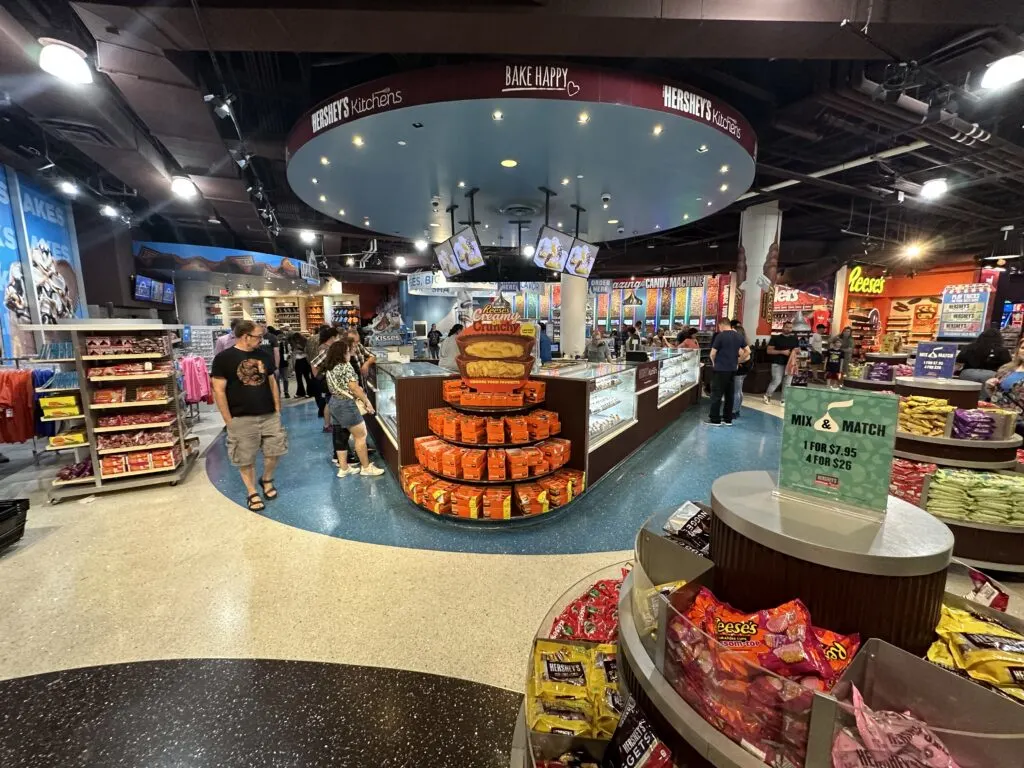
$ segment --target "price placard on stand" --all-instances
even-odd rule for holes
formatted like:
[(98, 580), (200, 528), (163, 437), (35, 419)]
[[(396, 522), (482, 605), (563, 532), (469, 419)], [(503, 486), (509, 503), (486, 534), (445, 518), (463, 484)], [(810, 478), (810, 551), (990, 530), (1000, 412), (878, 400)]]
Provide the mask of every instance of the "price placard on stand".
[(898, 417), (898, 398), (894, 395), (846, 390), (793, 387), (787, 391), (778, 489), (800, 493), (841, 504), (884, 513), (888, 502), (890, 471)]
[(958, 345), (954, 343), (942, 343), (920, 342), (917, 347), (914, 371), (914, 377), (939, 378), (949, 378), (953, 376), (956, 357), (958, 352)]
[(974, 338), (985, 328), (988, 305), (991, 294), (991, 286), (984, 283), (947, 286), (943, 292), (940, 313), (938, 337), (943, 338)]

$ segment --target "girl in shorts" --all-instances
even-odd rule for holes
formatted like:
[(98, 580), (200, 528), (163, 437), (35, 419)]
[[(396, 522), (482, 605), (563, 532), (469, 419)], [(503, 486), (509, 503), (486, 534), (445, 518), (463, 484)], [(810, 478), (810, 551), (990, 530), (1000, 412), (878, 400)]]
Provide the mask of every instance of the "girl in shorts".
[[(322, 367), (325, 372), (325, 382), (331, 398), (327, 405), (333, 433), (333, 446), (338, 465), (337, 477), (344, 477), (353, 473), (368, 476), (381, 476), (384, 470), (370, 463), (367, 448), (367, 430), (363, 418), (363, 413), (370, 415), (374, 413), (373, 407), (359, 383), (357, 375), (350, 362), (350, 352), (348, 343), (344, 338), (340, 338), (329, 347)], [(349, 435), (354, 439), (355, 451), (361, 467), (350, 467), (347, 459)], [(363, 410), (361, 414), (359, 404)]]

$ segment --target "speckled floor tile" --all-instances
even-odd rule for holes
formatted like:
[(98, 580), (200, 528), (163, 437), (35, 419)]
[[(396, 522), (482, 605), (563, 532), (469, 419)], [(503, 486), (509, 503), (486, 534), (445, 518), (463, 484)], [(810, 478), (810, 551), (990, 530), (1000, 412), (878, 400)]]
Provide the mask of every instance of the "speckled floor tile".
[(6, 768), (102, 768), (299, 767), (430, 766), (434, 768), (502, 768), (507, 765), (512, 732), (521, 699), (517, 694), (472, 682), (398, 670), (304, 662), (210, 659), (125, 664), (78, 669), (0, 682), (0, 764)]
[[(708, 500), (712, 482), (723, 473), (754, 469), (778, 469), (781, 420), (749, 407), (732, 428), (710, 428), (705, 424), (707, 400), (699, 406), (689, 410), (556, 517), (540, 520), (536, 525), (503, 530), (478, 528), (425, 515), (412, 506), (390, 473), (378, 478), (336, 478), (328, 457), (330, 435), (322, 433), (312, 405), (288, 409), (283, 416), (289, 432), (291, 450), (279, 466), (275, 476), (283, 499), (259, 513), (285, 524), (345, 539), (413, 548), (471, 552), (530, 554), (598, 552), (631, 548), (636, 532), (650, 515), (690, 499)], [(207, 457), (207, 473), (217, 488), (239, 505), (245, 505), (246, 492), (235, 470), (228, 463), (223, 438), (214, 443)]]

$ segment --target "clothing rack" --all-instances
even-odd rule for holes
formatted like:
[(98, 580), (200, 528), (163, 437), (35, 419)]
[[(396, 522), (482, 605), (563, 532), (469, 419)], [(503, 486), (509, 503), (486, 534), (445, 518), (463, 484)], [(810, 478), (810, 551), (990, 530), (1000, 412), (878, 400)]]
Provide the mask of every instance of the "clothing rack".
[[(6, 361), (14, 361), (14, 370), (22, 370), (21, 362), (25, 362), (29, 365), (43, 365), (54, 362), (34, 357), (20, 356), (15, 357), (0, 357), (0, 368), (9, 367), (2, 364)], [(38, 450), (38, 445), (36, 439), (36, 433), (31, 436), (33, 462), (37, 467), (39, 464), (39, 455), (44, 452)], [(59, 450), (71, 450), (74, 448), (70, 446), (66, 448), (56, 449), (52, 451), (45, 451), (55, 453)]]

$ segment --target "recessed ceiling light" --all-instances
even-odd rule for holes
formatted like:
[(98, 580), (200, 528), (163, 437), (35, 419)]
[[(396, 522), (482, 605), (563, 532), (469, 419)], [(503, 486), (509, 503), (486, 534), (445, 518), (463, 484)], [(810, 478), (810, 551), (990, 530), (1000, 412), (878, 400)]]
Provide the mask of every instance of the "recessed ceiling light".
[(110, 218), (116, 217), (118, 213), (116, 209), (112, 205), (106, 204), (101, 207), (100, 212), (103, 216)]
[(404, 140), (400, 140), (396, 143), (400, 146), (406, 146), (407, 144), (408, 143)]
[(354, 135), (352, 139), (353, 144), (358, 147), (362, 147), (364, 144), (363, 138), (359, 135)]
[(354, 257), (349, 256), (346, 260), (346, 265), (351, 267), (352, 266), (353, 266), (355, 262)]
[(489, 229), (489, 224), (485, 224), (484, 227), (485, 229)]
[[(216, 216), (211, 216), (209, 217), (208, 218), (208, 223), (214, 225), (221, 224), (220, 219)], [(108, 215), (105, 212), (104, 215)]]
[[(399, 267), (405, 266), (406, 262), (406, 257), (401, 255), (400, 255), (395, 258), (395, 264)], [(423, 243), (423, 248), (419, 248), (419, 250), (423, 250), (426, 246), (425, 241), (417, 241), (418, 243), (421, 242)]]
[(579, 174), (575, 177), (579, 180), (583, 179), (585, 177), (581, 174)]
[(578, 123), (582, 125), (588, 123), (590, 119), (589, 113), (585, 111), (579, 114), (578, 119)]
[(315, 239), (315, 235), (312, 231), (308, 230), (301, 230), (299, 233), (300, 240), (306, 244), (311, 244)]
[(948, 190), (948, 181), (944, 178), (936, 178), (928, 181), (924, 183), (920, 191), (920, 196), (927, 200), (934, 200), (943, 196)]
[(708, 145), (704, 144), (702, 144), (698, 147), (697, 152), (700, 153), (704, 153), (708, 151), (709, 149)]
[(556, 223), (556, 227), (558, 228), (562, 228), (563, 224), (564, 223), (560, 221)]
[(171, 191), (178, 197), (186, 200), (195, 198), (198, 194), (198, 189), (192, 180), (184, 176), (174, 176), (171, 182)]
[(318, 178), (316, 177), (312, 177), (311, 180), (312, 184), (316, 185), (317, 183), (318, 185)]
[(345, 216), (345, 210), (343, 209), (339, 209), (338, 214), (340, 216)]
[(66, 180), (62, 180), (58, 186), (61, 192), (69, 196), (76, 196), (78, 193), (78, 187), (73, 182)]
[(509, 168), (513, 168), (518, 165), (518, 161), (511, 159), (505, 159), (500, 162), (502, 167)]
[(701, 197), (696, 197), (695, 200), (698, 201), (703, 201), (703, 198)]
[(492, 119), (495, 121), (501, 121), (503, 118), (503, 114), (501, 110), (496, 110), (492, 112)]
[(690, 217), (688, 213), (683, 215), (683, 219), (684, 221), (689, 220)]
[(663, 128), (661, 124), (656, 124), (653, 128), (652, 132), (654, 136), (660, 136), (662, 132)]
[(726, 192), (728, 189), (728, 184), (721, 184), (719, 188), (721, 192)]
[(459, 181), (457, 185), (460, 188), (465, 188), (466, 185), (464, 181)]
[(327, 201), (327, 199), (326, 195), (322, 194), (319, 197), (319, 201), (322, 202), (322, 203)]
[(495, 245), (495, 241), (491, 241), (491, 245), (493, 246)]
[(660, 225), (656, 224), (655, 227), (656, 231), (658, 229), (660, 229)]
[(329, 166), (330, 164), (330, 160), (325, 156), (321, 156), (320, 160), (320, 164), (323, 166)]
[(533, 256), (535, 252), (535, 247), (530, 244), (523, 247), (522, 252), (524, 257), (529, 258)]
[(608, 209), (609, 205), (608, 203), (603, 203), (603, 209)]
[(606, 222), (611, 225), (614, 225), (619, 223), (619, 219), (610, 219)]
[(39, 41), (42, 45), (39, 58), (39, 65), (42, 70), (66, 82), (79, 85), (93, 83), (92, 72), (87, 62), (85, 53), (76, 47), (62, 41), (50, 38), (40, 38)]
[(707, 206), (710, 207), (712, 206), (712, 201), (708, 200), (710, 201), (707, 201)]
[[(414, 246), (417, 251), (421, 251), (425, 250), (428, 244), (425, 239), (418, 239), (414, 242)], [(399, 258), (404, 258), (403, 256)]]
[(728, 173), (730, 169), (728, 165), (722, 165), (719, 170), (720, 174), (724, 174)]
[(435, 222), (430, 222), (428, 227), (435, 228), (439, 227), (439, 224)]
[(364, 218), (364, 224), (365, 226), (369, 226), (370, 222), (371, 221), (367, 218)]

